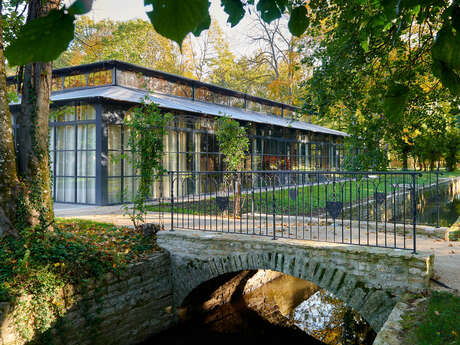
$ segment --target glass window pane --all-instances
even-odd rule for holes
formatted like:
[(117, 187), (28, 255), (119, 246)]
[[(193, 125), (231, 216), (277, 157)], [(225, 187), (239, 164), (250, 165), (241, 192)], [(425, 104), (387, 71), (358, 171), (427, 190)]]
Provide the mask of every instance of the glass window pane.
[(73, 178), (64, 178), (65, 199), (64, 201), (67, 202), (75, 202), (75, 179)]
[(125, 127), (124, 129), (123, 142), (123, 146), (125, 150), (129, 150), (129, 146), (128, 143), (130, 130), (129, 129)]
[(77, 202), (80, 203), (86, 203), (86, 178), (78, 178), (77, 181)]
[(95, 120), (96, 118), (96, 110), (94, 106), (90, 105), (86, 105), (85, 107), (86, 113), (86, 119), (89, 120)]
[(122, 201), (121, 200), (121, 179), (119, 178), (109, 178), (108, 181), (108, 202), (113, 203)]
[(90, 120), (94, 120), (96, 117), (96, 112), (95, 108), (91, 105), (87, 104), (81, 104), (76, 107), (77, 119), (79, 121)]
[(132, 177), (126, 177), (128, 178), (124, 178), (124, 193), (125, 201), (132, 201), (133, 199), (134, 192), (133, 179)]
[(65, 170), (64, 175), (67, 176), (74, 176), (75, 174), (75, 152), (73, 151), (66, 151), (65, 154), (65, 164), (64, 168)]
[(72, 150), (70, 149), (75, 149), (75, 126), (65, 126), (65, 139), (64, 148), (67, 149)]
[(65, 107), (64, 110), (64, 121), (74, 121), (75, 119), (75, 112), (74, 107)]
[(54, 151), (50, 151), (49, 156), (50, 165), (50, 169), (51, 177), (53, 176), (54, 172)]
[(86, 172), (86, 176), (96, 176), (96, 152), (94, 151), (88, 151), (86, 154), (87, 162), (86, 160), (87, 167)]
[(56, 201), (63, 201), (65, 200), (64, 187), (64, 179), (62, 178), (56, 178), (56, 187), (55, 185), (56, 191)]
[(87, 152), (85, 151), (78, 151), (77, 156), (77, 176), (87, 176), (87, 161), (86, 156)]
[(108, 138), (108, 149), (111, 150), (121, 150), (121, 126), (117, 125), (109, 125)]
[(87, 125), (87, 149), (90, 149), (95, 150), (96, 148), (96, 125), (94, 124), (91, 124)]
[(78, 178), (77, 183), (77, 202), (79, 203), (83, 203), (94, 204), (95, 202), (96, 191), (95, 186), (95, 178)]
[(125, 157), (124, 162), (124, 176), (131, 176), (135, 174), (134, 171), (132, 164), (132, 154), (129, 152), (125, 152), (126, 159)]
[(108, 174), (108, 176), (121, 176), (121, 164), (120, 153), (115, 151), (116, 152), (110, 152), (109, 155)]
[(96, 147), (96, 125), (94, 124), (90, 124), (88, 125), (79, 125), (78, 128), (78, 144), (77, 148), (80, 149), (85, 149), (94, 150)]
[(65, 141), (65, 127), (61, 126), (57, 126), (56, 129), (56, 150), (60, 150), (64, 149)]
[(134, 198), (138, 188), (139, 184), (139, 178), (137, 177), (126, 177), (128, 178), (124, 178), (124, 196), (125, 200), (123, 201), (132, 201)]
[(96, 174), (96, 169), (95, 158), (96, 154), (95, 151), (79, 151), (78, 154), (77, 175), (80, 176), (95, 176)]
[(78, 138), (77, 147), (79, 150), (83, 149), (87, 149), (87, 126), (85, 125), (79, 125), (78, 128)]
[(57, 159), (56, 166), (56, 175), (59, 176), (63, 176), (65, 172), (64, 170), (65, 164), (65, 152), (57, 152), (56, 155), (56, 161)]
[(88, 178), (87, 180), (86, 189), (86, 193), (87, 201), (85, 202), (93, 204), (96, 203), (96, 179), (94, 178)]
[(54, 127), (50, 127), (49, 132), (49, 149), (50, 151), (54, 150)]

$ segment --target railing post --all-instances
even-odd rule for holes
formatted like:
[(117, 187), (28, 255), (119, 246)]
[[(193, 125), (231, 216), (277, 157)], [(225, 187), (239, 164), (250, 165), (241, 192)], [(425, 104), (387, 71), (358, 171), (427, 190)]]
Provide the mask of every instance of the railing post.
[(172, 170), (170, 173), (170, 188), (171, 206), (171, 231), (174, 231), (174, 173)]
[(275, 219), (276, 213), (276, 207), (275, 182), (274, 176), (272, 173), (272, 186), (273, 198), (272, 196), (273, 202), (272, 210), (273, 216), (273, 240), (276, 240), (276, 217)]
[(416, 218), (417, 212), (416, 210), (417, 206), (417, 202), (416, 198), (417, 194), (416, 189), (416, 174), (412, 172), (412, 210), (413, 240), (413, 253), (416, 253)]

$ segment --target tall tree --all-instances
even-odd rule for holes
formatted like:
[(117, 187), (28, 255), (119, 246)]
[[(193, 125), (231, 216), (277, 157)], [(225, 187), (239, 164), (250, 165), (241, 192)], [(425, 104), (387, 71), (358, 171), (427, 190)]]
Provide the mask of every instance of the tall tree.
[(299, 98), (299, 85), (303, 75), (300, 62), (300, 54), (298, 48), (300, 40), (291, 34), (288, 29), (288, 15), (286, 14), (270, 23), (265, 22), (259, 12), (253, 10), (251, 18), (251, 30), (248, 31), (247, 35), (251, 43), (259, 47), (255, 54), (254, 60), (259, 61), (269, 66), (272, 74), (271, 80), (268, 86), (269, 97), (283, 102), (293, 104), (298, 104)]
[(268, 86), (272, 79), (272, 74), (268, 66), (261, 56), (242, 56), (238, 58), (231, 51), (228, 42), (222, 37), (216, 41), (215, 48), (215, 54), (208, 61), (209, 72), (208, 81), (217, 85), (258, 96), (267, 97), (268, 90)]
[[(0, 21), (0, 237), (5, 234), (15, 234), (15, 223), (17, 211), (17, 203), (19, 188), (19, 183), (17, 175), (12, 126), (11, 115), (9, 108), (6, 81), (6, 70), (5, 59), (3, 53), (3, 21)], [(3, 13), (3, 1), (0, 1), (0, 13)]]
[(139, 19), (122, 22), (115, 22), (111, 20), (104, 20), (95, 22), (87, 17), (81, 17), (76, 22), (75, 37), (68, 48), (54, 63), (56, 67), (62, 67), (113, 59), (120, 60), (176, 74), (184, 75), (188, 74), (188, 69), (177, 45), (155, 32), (151, 24), (143, 20)]
[[(50, 225), (54, 219), (49, 162), (48, 146), (49, 124), (49, 114), (52, 73), (52, 62), (33, 62), (24, 66), (24, 71), (22, 89), (21, 110), (17, 117), (18, 131), (17, 139), (18, 145), (18, 174), (24, 187), (23, 192), (23, 203), (26, 210), (24, 214), (27, 223), (31, 225), (39, 225), (44, 228)], [(60, 0), (30, 0), (28, 4), (27, 22), (31, 22), (36, 19), (47, 15), (51, 10), (58, 9), (60, 5)]]
[[(385, 32), (385, 36), (377, 36), (375, 32), (363, 32), (363, 27), (367, 27), (367, 21), (386, 20), (384, 8), (378, 3), (358, 3), (343, 1), (336, 1), (332, 3), (322, 2), (321, 6), (312, 9), (314, 19), (310, 25), (310, 35), (321, 37), (320, 48), (311, 57), (309, 61), (314, 70), (313, 76), (307, 83), (307, 109), (312, 110), (329, 119), (346, 125), (355, 137), (351, 142), (357, 144), (353, 149), (361, 149), (365, 155), (373, 154), (376, 159), (367, 162), (361, 161), (365, 168), (381, 168), (385, 166), (385, 152), (388, 147), (399, 155), (406, 169), (409, 156), (414, 154), (414, 140), (423, 130), (422, 123), (435, 125), (436, 121), (428, 121), (440, 112), (439, 103), (453, 103), (455, 96), (446, 89), (432, 73), (431, 67), (435, 59), (429, 54), (435, 42), (435, 32), (441, 28), (441, 12), (419, 14), (416, 9), (406, 10), (406, 16), (401, 26), (391, 26)], [(375, 40), (364, 40), (364, 38), (372, 36)], [(443, 112), (443, 116), (449, 116), (449, 112)], [(398, 35), (391, 30), (400, 30)]]

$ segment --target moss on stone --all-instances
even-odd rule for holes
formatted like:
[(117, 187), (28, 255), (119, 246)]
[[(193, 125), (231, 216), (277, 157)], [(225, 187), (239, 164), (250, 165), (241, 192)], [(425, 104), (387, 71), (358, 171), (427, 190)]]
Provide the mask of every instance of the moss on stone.
[(363, 290), (366, 294), (368, 294), (370, 290), (363, 282), (359, 281), (357, 281), (355, 285), (355, 288), (359, 288)]
[(348, 274), (344, 273), (341, 278), (338, 285), (337, 286), (336, 290), (339, 291), (343, 286), (347, 275)]

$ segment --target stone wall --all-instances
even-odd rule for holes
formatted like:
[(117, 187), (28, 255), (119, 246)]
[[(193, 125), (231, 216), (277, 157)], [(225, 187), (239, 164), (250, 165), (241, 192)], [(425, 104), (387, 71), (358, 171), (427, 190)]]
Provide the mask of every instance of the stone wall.
[[(143, 262), (131, 266), (119, 276), (108, 274), (102, 279), (96, 282), (90, 282), (86, 288), (67, 286), (59, 292), (61, 297), (55, 304), (63, 304), (64, 311), (61, 318), (52, 322), (51, 327), (45, 332), (39, 335), (30, 334), (32, 339), (49, 339), (48, 344), (76, 345), (93, 344), (116, 344), (125, 345), (136, 344), (144, 340), (151, 335), (166, 329), (175, 321), (169, 255), (163, 251), (153, 255)], [(21, 336), (25, 330), (26, 324), (21, 324), (17, 317), (21, 303), (14, 304), (0, 303), (0, 345), (20, 345), (25, 344), (29, 341)], [(28, 315), (28, 322), (32, 322), (34, 316)], [(27, 301), (28, 297), (24, 296), (19, 301)]]
[(213, 278), (227, 273), (250, 269), (269, 269), (307, 280), (332, 293), (360, 313), (376, 331), (380, 329), (402, 294), (407, 291), (418, 292), (427, 289), (432, 272), (434, 256), (422, 253), (414, 254), (407, 251), (370, 247), (279, 239), (275, 241), (262, 237), (200, 232), (175, 231), (158, 233), (159, 245), (172, 252), (172, 272), (174, 287), (174, 304), (180, 306), (185, 298), (191, 291), (202, 283)]
[[(427, 301), (427, 297), (418, 297), (415, 295), (409, 294), (405, 294), (397, 304), (389, 316), (387, 320), (373, 342), (373, 345), (404, 345), (408, 344), (407, 338), (407, 327), (415, 327), (417, 319), (421, 315), (420, 310), (416, 310)], [(407, 324), (411, 322), (413, 324)]]

